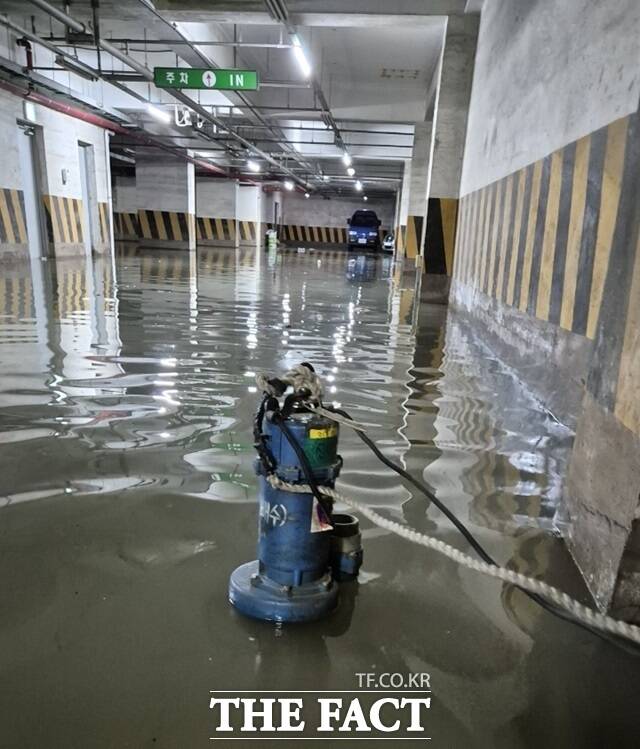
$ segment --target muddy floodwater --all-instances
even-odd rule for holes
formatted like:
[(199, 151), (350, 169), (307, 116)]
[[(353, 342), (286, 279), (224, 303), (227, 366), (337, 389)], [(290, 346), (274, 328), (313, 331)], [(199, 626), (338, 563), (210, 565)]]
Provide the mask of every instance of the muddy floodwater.
[[(327, 396), (366, 424), (381, 449), (435, 489), (501, 563), (559, 585), (585, 602), (587, 593), (564, 545), (561, 482), (573, 436), (516, 383), (511, 373), (445, 307), (416, 303), (416, 279), (400, 274), (390, 258), (323, 251), (268, 253), (251, 249), (199, 249), (197, 254), (137, 251), (129, 246), (110, 259), (51, 261), (3, 269), (0, 288), (0, 742), (2, 749), (159, 747), (192, 748), (212, 746), (211, 690), (357, 690), (357, 673), (429, 673), (432, 702), (426, 723), (433, 748), (636, 747), (640, 660), (576, 627), (553, 618), (514, 589), (461, 568), (433, 553), (363, 522), (365, 557), (360, 583), (344, 587), (338, 612), (317, 624), (280, 626), (244, 619), (227, 602), (228, 575), (239, 563), (255, 558), (257, 512), (251, 424), (258, 399), (255, 372), (278, 373), (303, 360), (312, 362), (326, 383)], [(465, 542), (439, 512), (376, 460), (353, 433), (342, 431), (339, 450), (345, 461), (338, 487), (389, 517), (466, 549)], [(216, 746), (257, 746), (248, 738)]]

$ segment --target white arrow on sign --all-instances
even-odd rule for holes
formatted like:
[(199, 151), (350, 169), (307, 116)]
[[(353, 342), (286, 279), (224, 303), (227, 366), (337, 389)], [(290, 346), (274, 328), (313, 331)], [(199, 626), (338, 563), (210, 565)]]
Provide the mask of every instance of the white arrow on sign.
[(202, 78), (202, 82), (207, 88), (211, 88), (215, 86), (216, 80), (216, 76), (214, 72), (210, 70), (208, 70), (203, 73)]

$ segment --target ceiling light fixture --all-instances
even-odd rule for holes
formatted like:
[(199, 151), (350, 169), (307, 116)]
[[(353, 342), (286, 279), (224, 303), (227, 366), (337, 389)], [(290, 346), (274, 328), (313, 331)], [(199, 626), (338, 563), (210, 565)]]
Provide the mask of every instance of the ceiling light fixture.
[(326, 183), (330, 181), (330, 179), (329, 175), (325, 174), (323, 176), (323, 181)]
[(292, 49), (295, 57), (305, 78), (309, 78), (311, 74), (311, 65), (307, 59), (299, 38), (294, 34), (291, 38), (293, 45)]
[(293, 181), (289, 180), (285, 180), (284, 182), (284, 186), (286, 190), (291, 191), (294, 189), (294, 185)]
[(348, 167), (346, 171), (347, 171), (348, 176), (353, 177), (355, 174), (355, 169), (352, 167)]
[(364, 195), (363, 198), (363, 199), (365, 202), (368, 201), (368, 196)]
[(305, 199), (309, 199), (310, 198), (310, 194), (307, 192), (305, 192), (305, 196), (304, 194)]
[(257, 162), (253, 160), (249, 159), (248, 161), (247, 159), (247, 166), (250, 171), (256, 173), (260, 172), (261, 168), (260, 164)]
[(355, 189), (358, 191), (362, 191), (363, 187), (363, 186), (360, 180), (357, 180), (355, 184)]
[(342, 157), (343, 162), (347, 167), (351, 166), (352, 162), (352, 158), (349, 153), (345, 151)]
[(167, 113), (149, 103), (147, 106), (147, 111), (155, 118), (167, 124), (171, 123), (171, 116)]

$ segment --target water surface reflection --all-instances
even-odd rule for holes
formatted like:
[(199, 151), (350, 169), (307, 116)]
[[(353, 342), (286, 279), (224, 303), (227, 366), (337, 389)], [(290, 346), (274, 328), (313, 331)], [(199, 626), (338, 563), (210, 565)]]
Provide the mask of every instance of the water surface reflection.
[[(637, 664), (588, 635), (551, 619), (511, 589), (480, 578), (378, 529), (365, 526), (366, 561), (361, 583), (347, 592), (337, 616), (315, 625), (281, 628), (240, 618), (225, 602), (229, 570), (255, 555), (255, 482), (250, 428), (257, 397), (254, 373), (280, 371), (302, 360), (312, 361), (327, 383), (328, 397), (371, 425), (370, 433), (386, 452), (425, 480), (465, 519), (497, 558), (529, 574), (542, 576), (583, 597), (585, 592), (557, 533), (561, 480), (572, 435), (538, 406), (504, 367), (443, 307), (416, 306), (415, 283), (387, 258), (314, 250), (270, 255), (252, 250), (199, 249), (198, 254), (150, 252), (121, 247), (114, 262), (64, 260), (6, 269), (0, 282), (0, 525), (3, 574), (0, 583), (0, 679), (10, 746), (199, 746), (209, 737), (209, 689), (278, 688), (354, 689), (361, 671), (430, 671), (434, 690), (431, 736), (447, 747), (602, 746), (593, 736), (616, 735), (616, 746), (631, 746), (633, 696), (640, 685)], [(343, 434), (341, 489), (400, 521), (463, 545), (435, 509), (402, 485), (351, 434)]]

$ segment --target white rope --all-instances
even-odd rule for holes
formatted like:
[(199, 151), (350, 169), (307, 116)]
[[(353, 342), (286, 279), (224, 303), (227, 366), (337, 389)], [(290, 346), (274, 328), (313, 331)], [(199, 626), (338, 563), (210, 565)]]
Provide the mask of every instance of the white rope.
[[(376, 525), (400, 536), (412, 542), (433, 550), (469, 569), (498, 579), (544, 597), (568, 612), (577, 619), (594, 628), (617, 635), (640, 644), (640, 627), (629, 624), (600, 613), (578, 602), (562, 591), (542, 581), (531, 578), (512, 570), (480, 561), (436, 538), (416, 531), (384, 517), (373, 510), (369, 506), (347, 498), (334, 489), (322, 485), (321, 492), (349, 506), (363, 515)], [(273, 474), (266, 478), (275, 489), (293, 492), (313, 493), (311, 487), (305, 484), (292, 484), (285, 482)]]

